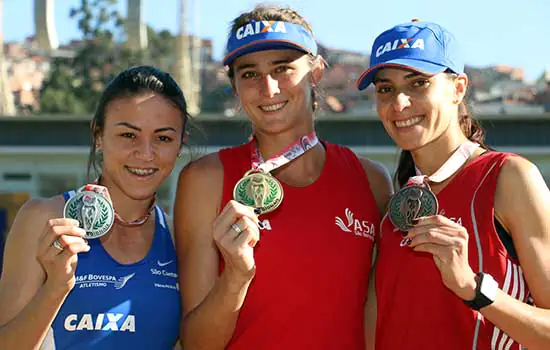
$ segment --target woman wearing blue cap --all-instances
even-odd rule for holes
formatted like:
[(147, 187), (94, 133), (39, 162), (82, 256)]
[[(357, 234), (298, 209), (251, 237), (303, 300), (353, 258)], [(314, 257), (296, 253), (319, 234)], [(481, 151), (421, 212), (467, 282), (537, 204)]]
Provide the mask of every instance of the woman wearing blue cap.
[(374, 239), (383, 210), (391, 193), (391, 181), (385, 170), (367, 159), (358, 159), (349, 149), (318, 140), (314, 129), (315, 93), (314, 86), (320, 82), (324, 66), (310, 28), (301, 16), (291, 9), (261, 6), (238, 17), (233, 23), (224, 60), (234, 91), (253, 126), (253, 137), (247, 144), (222, 150), (190, 164), (181, 173), (175, 208), (176, 241), (179, 254), (184, 318), (181, 337), (185, 348), (278, 349), (364, 349), (363, 317)]
[(484, 145), (484, 132), (468, 113), (464, 103), (468, 82), (455, 37), (438, 24), (414, 21), (393, 27), (378, 36), (373, 46), (370, 67), (359, 79), (358, 86), (361, 90), (373, 83), (376, 94), (377, 111), (385, 129), (402, 151), (395, 178), (400, 188), (390, 201), (388, 212), (383, 218), (378, 244), (375, 285), (377, 301), (376, 330), (376, 349), (520, 349), (522, 345), (530, 349), (549, 349), (550, 344), (550, 260), (546, 257), (550, 249), (550, 193), (538, 169), (527, 160), (514, 154), (496, 152)]

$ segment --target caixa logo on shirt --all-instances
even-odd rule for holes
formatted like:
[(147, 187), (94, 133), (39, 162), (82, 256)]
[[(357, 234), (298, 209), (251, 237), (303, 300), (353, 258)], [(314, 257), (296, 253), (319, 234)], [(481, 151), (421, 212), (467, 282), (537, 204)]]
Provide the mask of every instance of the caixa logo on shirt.
[(64, 325), (65, 330), (72, 332), (77, 331), (107, 331), (128, 332), (135, 333), (135, 315), (130, 314), (126, 315), (119, 313), (100, 313), (96, 315), (90, 314), (70, 314), (65, 318)]

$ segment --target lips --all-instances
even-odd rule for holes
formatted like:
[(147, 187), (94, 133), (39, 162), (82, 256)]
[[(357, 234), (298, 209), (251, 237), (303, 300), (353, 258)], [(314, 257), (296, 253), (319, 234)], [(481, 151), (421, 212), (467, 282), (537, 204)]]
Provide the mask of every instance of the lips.
[(416, 125), (420, 123), (424, 120), (424, 116), (415, 116), (417, 117), (413, 117), (403, 120), (398, 120), (394, 121), (395, 126), (399, 128), (403, 128), (412, 126)]
[(126, 166), (125, 168), (130, 172), (133, 174), (140, 176), (150, 176), (157, 172), (159, 170), (156, 168), (142, 168), (132, 167)]
[(266, 105), (260, 105), (259, 107), (262, 111), (267, 112), (275, 112), (280, 110), (285, 107), (286, 103), (287, 104), (286, 100), (285, 102), (278, 103)]

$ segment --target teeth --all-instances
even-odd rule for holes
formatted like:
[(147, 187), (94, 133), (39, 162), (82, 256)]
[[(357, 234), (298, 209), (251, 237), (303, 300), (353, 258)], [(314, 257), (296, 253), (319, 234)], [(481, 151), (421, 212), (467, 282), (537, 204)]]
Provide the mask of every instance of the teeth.
[(154, 169), (143, 169), (133, 168), (127, 167), (128, 170), (133, 173), (137, 175), (144, 176), (152, 175), (156, 170)]
[(399, 128), (412, 126), (417, 124), (421, 122), (423, 120), (423, 116), (418, 116), (420, 117), (415, 117), (404, 120), (395, 121), (395, 125)]
[(281, 109), (285, 106), (286, 102), (282, 102), (282, 103), (275, 104), (267, 106), (260, 106), (260, 108), (264, 111), (268, 112), (272, 112), (277, 111)]

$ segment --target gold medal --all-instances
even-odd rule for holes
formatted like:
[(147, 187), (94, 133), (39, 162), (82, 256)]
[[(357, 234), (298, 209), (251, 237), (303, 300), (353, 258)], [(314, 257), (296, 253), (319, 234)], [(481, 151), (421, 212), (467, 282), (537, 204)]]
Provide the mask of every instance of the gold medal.
[(242, 204), (259, 209), (261, 213), (266, 213), (275, 210), (282, 202), (284, 193), (282, 186), (278, 180), (270, 174), (257, 170), (249, 170), (236, 184), (233, 191), (233, 199)]

